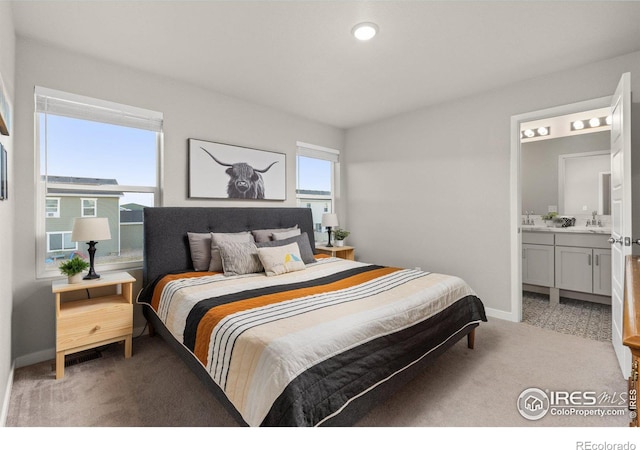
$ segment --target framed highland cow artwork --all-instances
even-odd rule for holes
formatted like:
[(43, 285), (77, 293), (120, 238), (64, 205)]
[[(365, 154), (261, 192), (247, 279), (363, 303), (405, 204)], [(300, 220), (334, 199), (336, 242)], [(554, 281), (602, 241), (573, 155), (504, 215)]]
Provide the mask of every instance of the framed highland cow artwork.
[(189, 155), (189, 198), (260, 200), (270, 200), (281, 201), (286, 200), (286, 154), (238, 146), (229, 144), (192, 139), (188, 139)]

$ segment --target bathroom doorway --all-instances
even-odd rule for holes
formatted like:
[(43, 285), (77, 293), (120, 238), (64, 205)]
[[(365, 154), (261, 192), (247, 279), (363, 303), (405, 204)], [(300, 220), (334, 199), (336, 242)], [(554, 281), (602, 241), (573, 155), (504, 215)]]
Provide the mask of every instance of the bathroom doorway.
[[(548, 121), (553, 118), (572, 117), (577, 114), (610, 107), (611, 97), (603, 97), (597, 99), (593, 99), (513, 116), (511, 120), (512, 140), (511, 149), (512, 153), (511, 162), (511, 203), (512, 207), (511, 222), (511, 252), (514, 263), (511, 268), (512, 291), (511, 295), (512, 303), (512, 314), (515, 321), (523, 321), (522, 272), (522, 213), (528, 210), (523, 207), (522, 138), (521, 130), (523, 124), (527, 124), (530, 130), (542, 127), (554, 127), (554, 124), (548, 125)], [(547, 213), (550, 206), (555, 205), (547, 201), (546, 205), (540, 206), (542, 215)], [(536, 142), (544, 140), (538, 135), (528, 142)]]
[(522, 254), (522, 321), (531, 325), (563, 333), (601, 341), (611, 341), (611, 251), (608, 239), (611, 233), (610, 189), (611, 159), (610, 107), (597, 109), (521, 123), (521, 154)]

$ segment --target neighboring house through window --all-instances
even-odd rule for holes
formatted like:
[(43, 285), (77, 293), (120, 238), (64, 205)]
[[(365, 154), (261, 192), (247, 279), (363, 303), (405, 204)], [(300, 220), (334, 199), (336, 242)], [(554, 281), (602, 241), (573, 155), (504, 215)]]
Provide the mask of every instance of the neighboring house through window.
[(315, 145), (298, 142), (296, 163), (297, 169), (296, 198), (298, 206), (311, 208), (315, 232), (315, 240), (319, 242), (326, 241), (327, 235), (322, 228), (322, 213), (331, 213), (335, 211), (335, 202), (339, 188), (339, 151)]
[(46, 218), (55, 218), (60, 217), (60, 198), (55, 198), (48, 197), (46, 200)]
[(81, 217), (97, 217), (97, 199), (93, 198), (81, 198), (82, 206), (82, 212)]
[[(59, 275), (59, 262), (76, 254), (88, 258), (87, 244), (70, 241), (74, 219), (78, 217), (107, 217), (112, 239), (97, 243), (95, 264), (103, 270), (122, 269), (140, 267), (142, 260), (142, 211), (144, 206), (161, 206), (159, 175), (161, 171), (162, 113), (40, 87), (35, 87), (39, 157), (37, 200), (39, 207), (37, 227), (37, 260), (38, 276)], [(126, 211), (136, 210), (134, 223)]]
[(65, 231), (61, 232), (47, 232), (47, 252), (65, 251), (72, 250), (77, 250), (77, 243), (71, 241), (71, 237), (72, 231)]

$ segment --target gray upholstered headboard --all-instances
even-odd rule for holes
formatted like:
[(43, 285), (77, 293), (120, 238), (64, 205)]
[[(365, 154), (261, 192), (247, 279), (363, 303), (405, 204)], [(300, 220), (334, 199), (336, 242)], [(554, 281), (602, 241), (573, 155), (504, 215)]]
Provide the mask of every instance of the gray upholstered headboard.
[(312, 250), (315, 254), (313, 219), (311, 209), (294, 207), (160, 207), (144, 208), (144, 248), (143, 283), (145, 287), (160, 275), (171, 272), (189, 270), (193, 267), (188, 243), (187, 232), (234, 232), (276, 228), (286, 228), (298, 225), (302, 232), (307, 232)]

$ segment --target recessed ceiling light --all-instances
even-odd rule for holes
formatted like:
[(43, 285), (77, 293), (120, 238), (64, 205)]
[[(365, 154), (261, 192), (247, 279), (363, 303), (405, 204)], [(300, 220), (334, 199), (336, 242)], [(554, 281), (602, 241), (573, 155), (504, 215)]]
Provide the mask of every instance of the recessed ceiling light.
[(535, 132), (531, 129), (528, 129), (524, 131), (524, 135), (529, 138), (535, 136)]
[(549, 129), (546, 127), (539, 127), (537, 131), (540, 136), (545, 136), (549, 134)]
[(584, 128), (584, 123), (581, 121), (577, 121), (573, 122), (573, 128), (576, 130), (580, 130)]
[(590, 127), (596, 127), (600, 126), (600, 119), (598, 118), (593, 118), (589, 120), (589, 123)]
[(611, 125), (612, 123), (612, 116), (610, 115), (608, 115), (605, 120), (605, 121), (607, 125)]
[(355, 26), (352, 30), (352, 34), (359, 40), (366, 41), (371, 39), (377, 34), (378, 28), (376, 24), (368, 22), (364, 22), (366, 23), (361, 23)]

